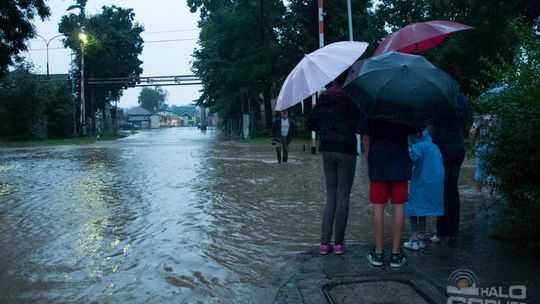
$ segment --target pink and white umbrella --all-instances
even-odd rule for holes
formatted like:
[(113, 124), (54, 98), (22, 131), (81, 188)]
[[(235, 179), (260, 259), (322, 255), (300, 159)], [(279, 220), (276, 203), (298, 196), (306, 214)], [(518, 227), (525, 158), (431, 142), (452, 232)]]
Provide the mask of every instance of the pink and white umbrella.
[(440, 44), (446, 39), (458, 31), (473, 29), (473, 27), (455, 22), (447, 21), (429, 21), (427, 22), (414, 23), (400, 29), (386, 37), (379, 45), (374, 54), (375, 56), (392, 51), (395, 51), (405, 53), (417, 53), (436, 46)]
[(342, 41), (330, 44), (304, 56), (304, 57), (289, 74), (285, 80), (282, 86), (276, 102), (275, 111), (283, 110), (295, 105), (320, 90), (352, 65), (367, 49), (368, 43), (364, 42), (348, 41)]

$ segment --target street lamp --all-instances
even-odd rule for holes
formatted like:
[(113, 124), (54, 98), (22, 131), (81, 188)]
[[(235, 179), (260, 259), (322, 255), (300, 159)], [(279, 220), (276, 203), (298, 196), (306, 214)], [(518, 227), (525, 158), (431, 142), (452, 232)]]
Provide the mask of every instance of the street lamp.
[(48, 40), (46, 39), (42, 36), (38, 34), (35, 35), (40, 38), (45, 42), (46, 46), (46, 67), (47, 77), (49, 80), (49, 45), (52, 40), (59, 37), (63, 36), (62, 34), (54, 36)]
[(79, 136), (82, 137), (86, 136), (85, 113), (85, 101), (84, 78), (84, 50), (85, 42), (86, 44), (88, 38), (86, 34), (82, 31), (78, 36), (81, 41), (81, 72), (80, 79), (81, 77), (80, 92), (80, 123)]

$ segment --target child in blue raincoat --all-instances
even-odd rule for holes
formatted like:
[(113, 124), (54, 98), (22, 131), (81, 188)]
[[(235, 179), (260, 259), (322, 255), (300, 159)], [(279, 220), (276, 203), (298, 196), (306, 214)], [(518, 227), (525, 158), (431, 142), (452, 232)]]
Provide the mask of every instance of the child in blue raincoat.
[(410, 220), (411, 236), (408, 242), (403, 243), (404, 248), (412, 250), (418, 250), (425, 247), (425, 242), (424, 238), (426, 227), (426, 216), (440, 216), (444, 214), (444, 167), (441, 153), (437, 146), (431, 142), (431, 138), (428, 132), (425, 130), (409, 137), (412, 143), (410, 150), (410, 155), (413, 161), (413, 166), (408, 199), (405, 208)]

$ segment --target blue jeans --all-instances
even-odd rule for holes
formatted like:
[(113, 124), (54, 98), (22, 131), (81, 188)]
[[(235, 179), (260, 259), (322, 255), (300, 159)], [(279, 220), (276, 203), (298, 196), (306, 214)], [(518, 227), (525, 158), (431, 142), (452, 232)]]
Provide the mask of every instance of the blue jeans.
[(354, 178), (356, 162), (356, 156), (349, 154), (337, 152), (329, 152), (323, 151), (322, 154), (326, 185), (326, 190), (327, 196), (322, 221), (321, 244), (329, 244), (332, 236), (333, 227), (335, 222), (335, 237), (334, 235), (335, 244), (343, 244), (344, 242), (346, 228), (348, 219), (350, 194)]

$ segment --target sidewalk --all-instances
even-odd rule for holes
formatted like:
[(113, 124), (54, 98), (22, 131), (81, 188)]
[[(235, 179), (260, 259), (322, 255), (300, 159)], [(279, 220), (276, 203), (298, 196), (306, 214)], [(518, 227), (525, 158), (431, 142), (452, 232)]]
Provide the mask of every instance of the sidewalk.
[[(334, 255), (320, 256), (314, 247), (312, 251), (297, 256), (294, 275), (278, 290), (274, 303), (435, 303), (462, 303), (448, 298), (464, 298), (471, 303), (501, 304), (514, 303), (540, 303), (540, 261), (530, 252), (524, 251), (489, 236), (494, 230), (496, 219), (492, 209), (476, 211), (476, 219), (473, 225), (462, 230), (459, 237), (448, 245), (428, 244), (426, 249), (418, 252), (406, 251), (409, 261), (402, 267), (397, 269), (389, 267), (388, 252), (383, 267), (373, 267), (368, 263), (366, 255), (372, 245), (369, 241), (349, 244), (349, 252), (339, 256)], [(477, 296), (446, 292), (449, 286), (456, 287), (458, 283), (465, 284), (464, 277), (478, 287)], [(391, 240), (387, 238), (385, 248), (390, 248)]]

